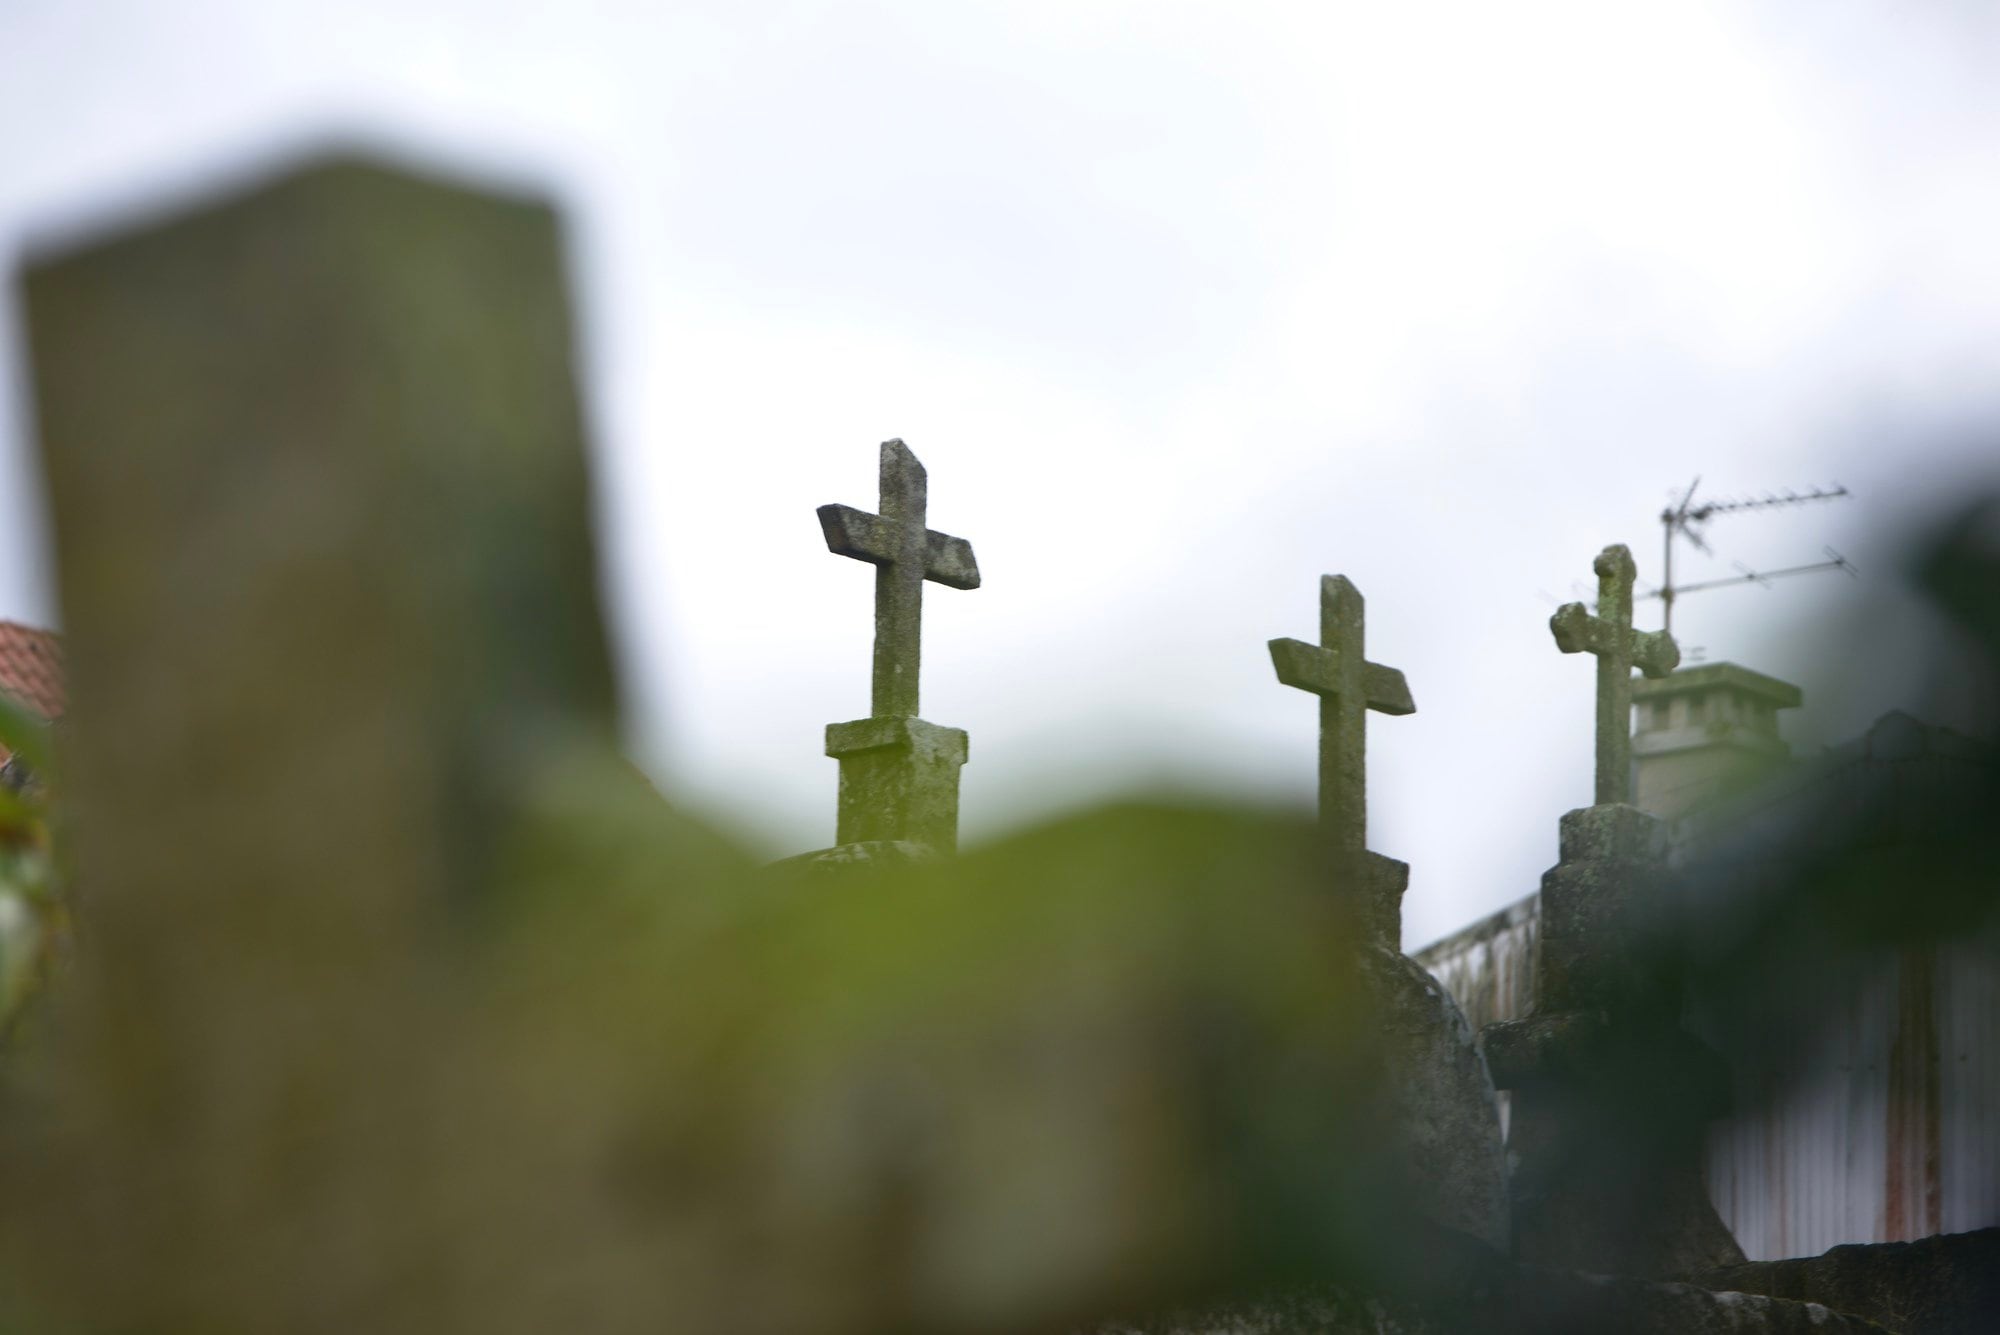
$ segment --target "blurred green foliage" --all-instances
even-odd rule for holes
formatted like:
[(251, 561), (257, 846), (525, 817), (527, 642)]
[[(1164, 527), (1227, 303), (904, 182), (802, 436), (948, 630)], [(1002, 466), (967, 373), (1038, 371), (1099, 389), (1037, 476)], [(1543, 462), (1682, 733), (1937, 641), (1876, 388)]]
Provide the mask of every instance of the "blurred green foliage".
[(0, 694), (0, 744), (11, 756), (0, 776), (0, 1058), (47, 977), (67, 935), (67, 908), (51, 828), (50, 805), (55, 781), (48, 725), (11, 699)]
[[(195, 1031), (153, 1028), (175, 1069), (143, 1099), (158, 1054), (98, 1043), (57, 1055), (10, 1111), (9, 1285), (106, 1330), (596, 1330), (1025, 1332), (1065, 1330), (1102, 1315), (1376, 1273), (1411, 1237), (1380, 1106), (1375, 1037), (1344, 956), (1353, 940), (1309, 821), (1198, 806), (1126, 806), (1078, 816), (948, 861), (879, 868), (758, 867), (662, 804), (632, 770), (578, 755), (545, 768), (523, 798), (496, 866), (494, 910), (424, 948), (414, 979), (393, 968), (340, 1004), (380, 1012), (296, 1033), (287, 1019), (323, 982), (313, 968), (272, 972), (220, 959), (150, 999), (156, 1011), (230, 1016)], [(201, 994), (245, 976), (263, 980), (255, 996)], [(72, 1037), (104, 1016), (58, 1005)], [(256, 928), (210, 948), (260, 950)]]

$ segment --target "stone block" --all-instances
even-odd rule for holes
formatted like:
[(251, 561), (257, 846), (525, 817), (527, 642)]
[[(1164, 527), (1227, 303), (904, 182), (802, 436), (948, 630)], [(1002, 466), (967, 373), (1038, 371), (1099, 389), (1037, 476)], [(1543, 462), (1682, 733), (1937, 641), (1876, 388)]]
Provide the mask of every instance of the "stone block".
[(1668, 846), (1668, 828), (1665, 823), (1632, 805), (1609, 803), (1571, 810), (1559, 819), (1559, 859), (1564, 863), (1592, 861), (1649, 862), (1665, 860)]
[(1676, 991), (1659, 964), (1636, 949), (1632, 923), (1661, 890), (1664, 882), (1657, 869), (1618, 863), (1560, 864), (1543, 875), (1541, 930), (1537, 940), (1533, 997), (1537, 1015), (1570, 1010), (1604, 1010), (1627, 1016), (1659, 1014), (1676, 1004)]
[(963, 730), (941, 726), (913, 717), (878, 717), (828, 725), (825, 752), (840, 761), (837, 842), (842, 845), (878, 841), (910, 841), (943, 853), (956, 849), (960, 769), (968, 757), (968, 736)]
[(1396, 950), (1400, 949), (1400, 902), (1408, 886), (1409, 868), (1408, 864), (1368, 850), (1337, 850), (1330, 855), (1333, 880), (1339, 892), (1352, 908), (1362, 939)]
[(788, 857), (771, 864), (770, 870), (777, 873), (808, 872), (821, 874), (838, 873), (872, 873), (887, 868), (927, 862), (938, 856), (929, 846), (907, 841), (879, 840), (838, 845)]
[(1644, 962), (1638, 949), (1643, 915), (1659, 902), (1668, 884), (1665, 824), (1634, 808), (1617, 803), (1569, 811), (1560, 820), (1562, 860), (1543, 875), (1534, 995), (1536, 1013), (1546, 1015), (1565, 1010), (1607, 1010), (1628, 1014), (1660, 1012), (1676, 1003), (1673, 990), (1657, 968)]
[(1488, 1024), (1480, 1033), (1480, 1043), (1496, 1088), (1513, 1089), (1578, 1077), (1604, 1049), (1607, 1021), (1600, 1011), (1567, 1011)]
[(1678, 1029), (1633, 1030), (1617, 1025), (1602, 1011), (1567, 1011), (1490, 1024), (1481, 1031), (1480, 1044), (1497, 1089), (1513, 1089), (1591, 1086), (1614, 1093), (1633, 1106), (1663, 1117), (1671, 1112), (1685, 1120), (1713, 1118), (1727, 1112), (1730, 1096), (1729, 1071), (1723, 1058), (1700, 1040)]

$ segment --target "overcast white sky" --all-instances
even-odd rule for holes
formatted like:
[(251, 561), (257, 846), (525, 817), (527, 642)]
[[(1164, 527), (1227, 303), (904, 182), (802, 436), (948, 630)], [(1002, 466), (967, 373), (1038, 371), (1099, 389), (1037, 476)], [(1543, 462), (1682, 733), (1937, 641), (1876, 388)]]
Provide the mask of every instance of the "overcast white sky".
[[(871, 579), (825, 550), (812, 509), (827, 500), (874, 508), (876, 442), (900, 434), (930, 467), (933, 525), (974, 542), (986, 587), (927, 592), (924, 716), (971, 730), (964, 824), (971, 839), (1097, 795), (1161, 784), (1311, 804), (1314, 704), (1273, 681), (1265, 640), (1316, 637), (1318, 575), (1344, 571), (1368, 596), (1370, 656), (1406, 670), (1420, 712), (1371, 724), (1371, 845), (1412, 863), (1405, 943), (1417, 946), (1531, 890), (1554, 856), (1557, 815), (1590, 799), (1591, 663), (1556, 653), (1545, 622), (1607, 541), (1626, 541), (1656, 581), (1661, 503), (1699, 472), (1716, 494), (1844, 482), (1857, 500), (1712, 525), (1717, 561), (1687, 555), (1684, 580), (1815, 560), (1830, 542), (1867, 572), (1694, 595), (1676, 615), (1682, 644), (1802, 683), (1809, 698), (1791, 733), (1840, 740), (1913, 693), (1881, 656), (1927, 623), (1891, 578), (1888, 537), (1980, 477), (2000, 482), (2000, 24), (1983, 5), (1928, 2), (1223, 4), (1139, 3), (605, 4), (0, 0), (0, 255), (217, 186), (331, 133), (360, 133), (435, 163), (535, 184), (569, 214), (611, 595), (638, 753), (666, 788), (780, 854), (831, 841), (836, 764), (820, 755), (824, 724), (866, 714)], [(0, 338), (0, 616), (51, 622), (14, 306)], [(1813, 628), (1867, 605), (1879, 628), (1849, 639)]]

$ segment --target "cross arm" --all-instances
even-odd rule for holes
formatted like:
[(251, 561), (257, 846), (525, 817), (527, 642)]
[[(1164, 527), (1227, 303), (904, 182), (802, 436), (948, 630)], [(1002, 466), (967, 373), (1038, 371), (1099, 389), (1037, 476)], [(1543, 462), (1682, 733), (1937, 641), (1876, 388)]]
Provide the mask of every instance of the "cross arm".
[[(882, 565), (894, 561), (898, 554), (890, 527), (878, 516), (838, 503), (817, 508), (828, 549), (837, 554)], [(965, 539), (926, 529), (925, 578), (960, 590), (980, 587), (980, 576), (971, 544)]]
[(1649, 678), (1661, 678), (1670, 674), (1680, 661), (1680, 652), (1676, 643), (1667, 631), (1635, 632), (1632, 637), (1634, 664)]
[(1269, 640), (1268, 647), (1277, 677), (1281, 684), (1319, 694), (1330, 694), (1336, 689), (1331, 652), (1323, 647), (1291, 638)]
[[(1323, 695), (1337, 694), (1340, 690), (1335, 650), (1290, 638), (1282, 638), (1269, 641), (1269, 649), (1276, 674), (1281, 684)], [(1367, 708), (1390, 715), (1407, 715), (1415, 712), (1415, 706), (1404, 675), (1400, 670), (1365, 661), (1361, 668), (1360, 693)]]
[(1370, 662), (1363, 665), (1362, 684), (1368, 708), (1390, 715), (1406, 715), (1414, 713), (1416, 708), (1402, 670)]
[(1607, 647), (1604, 642), (1605, 622), (1590, 614), (1582, 602), (1572, 602), (1563, 605), (1551, 616), (1549, 624), (1559, 650), (1565, 654), (1583, 652), (1602, 653)]

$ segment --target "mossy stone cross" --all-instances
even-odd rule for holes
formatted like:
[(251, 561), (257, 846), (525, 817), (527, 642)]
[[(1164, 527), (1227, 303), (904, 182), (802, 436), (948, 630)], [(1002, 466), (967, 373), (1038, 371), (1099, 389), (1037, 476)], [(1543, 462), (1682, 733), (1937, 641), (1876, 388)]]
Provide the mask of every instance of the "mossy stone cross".
[(1629, 550), (1622, 544), (1607, 546), (1593, 561), (1599, 580), (1598, 613), (1593, 617), (1581, 602), (1566, 603), (1551, 617), (1550, 626), (1559, 649), (1565, 653), (1590, 652), (1598, 659), (1595, 804), (1629, 803), (1631, 796), (1631, 670), (1636, 666), (1649, 678), (1665, 677), (1679, 664), (1679, 648), (1666, 631), (1637, 632), (1632, 626), (1632, 592), (1637, 570)]
[(1341, 574), (1321, 577), (1321, 645), (1285, 638), (1270, 640), (1269, 649), (1279, 682), (1319, 695), (1321, 725), (1319, 795), (1321, 822), (1337, 850), (1360, 852), (1366, 845), (1366, 710), (1395, 715), (1409, 715), (1416, 710), (1402, 671), (1364, 660), (1364, 599), (1351, 581)]
[(927, 480), (925, 469), (900, 438), (883, 442), (880, 452), (880, 514), (871, 514), (837, 503), (817, 508), (827, 545), (834, 553), (873, 563), (877, 567), (871, 713), (875, 717), (917, 717), (919, 710), (922, 586), (926, 579), (959, 589), (979, 588), (980, 576), (972, 548), (968, 541), (926, 528)]

